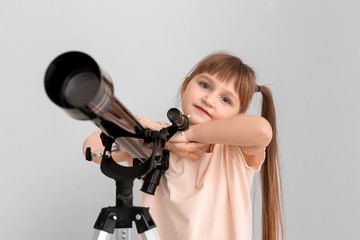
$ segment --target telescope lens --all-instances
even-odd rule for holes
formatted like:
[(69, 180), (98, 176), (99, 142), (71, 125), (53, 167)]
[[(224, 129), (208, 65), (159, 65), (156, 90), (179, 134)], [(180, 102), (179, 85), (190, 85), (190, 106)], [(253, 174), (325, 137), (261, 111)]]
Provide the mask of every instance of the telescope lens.
[(66, 102), (74, 107), (82, 107), (87, 105), (95, 96), (97, 92), (99, 87), (100, 81), (98, 77), (95, 73), (91, 72), (81, 72), (74, 75), (71, 74), (65, 81), (63, 87), (63, 97)]

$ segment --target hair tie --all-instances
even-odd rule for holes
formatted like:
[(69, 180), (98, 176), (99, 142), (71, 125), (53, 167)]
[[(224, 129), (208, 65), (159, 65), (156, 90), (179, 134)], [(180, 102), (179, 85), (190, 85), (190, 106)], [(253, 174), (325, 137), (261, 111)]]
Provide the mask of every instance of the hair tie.
[(256, 92), (261, 92), (260, 85), (256, 85)]

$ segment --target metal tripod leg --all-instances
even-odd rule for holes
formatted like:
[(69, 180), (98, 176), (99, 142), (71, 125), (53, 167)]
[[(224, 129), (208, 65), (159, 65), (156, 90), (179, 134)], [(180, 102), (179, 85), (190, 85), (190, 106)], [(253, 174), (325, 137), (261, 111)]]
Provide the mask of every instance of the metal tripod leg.
[(131, 240), (131, 232), (130, 234), (131, 229), (116, 229), (114, 230), (114, 234), (109, 233), (105, 231), (99, 230), (96, 229), (93, 236), (92, 240)]
[[(113, 240), (111, 239), (120, 240), (131, 240), (130, 229), (115, 229), (114, 235), (109, 233), (105, 231), (99, 230), (96, 229), (93, 236), (92, 240)], [(160, 238), (155, 228), (154, 228), (142, 233), (141, 234), (142, 240), (160, 240)], [(114, 236), (116, 238), (111, 238)]]
[(156, 228), (152, 228), (154, 229), (151, 229), (145, 232), (141, 233), (142, 239), (145, 240), (160, 240), (160, 238), (156, 230)]
[(116, 240), (132, 240), (131, 237), (131, 228), (118, 228), (120, 229), (115, 229), (114, 235)]
[(112, 235), (108, 233), (108, 232), (100, 230), (95, 229), (92, 239), (93, 240), (110, 240), (111, 236)]
[(130, 231), (132, 229), (116, 229), (114, 230), (114, 234), (109, 233), (105, 231), (99, 230), (96, 229), (93, 236), (92, 240), (131, 240), (131, 236)]

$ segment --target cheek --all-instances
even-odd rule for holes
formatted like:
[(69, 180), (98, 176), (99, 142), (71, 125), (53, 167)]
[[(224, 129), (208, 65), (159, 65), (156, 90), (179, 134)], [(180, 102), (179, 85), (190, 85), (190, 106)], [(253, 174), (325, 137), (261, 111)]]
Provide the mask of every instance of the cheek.
[(185, 105), (190, 104), (194, 97), (194, 94), (190, 91), (192, 90), (187, 90), (183, 93), (182, 98), (182, 105)]
[(189, 103), (190, 99), (186, 96), (188, 95), (184, 94), (182, 99), (181, 100), (181, 106), (184, 113), (184, 114), (188, 114), (187, 113), (189, 107), (190, 101)]

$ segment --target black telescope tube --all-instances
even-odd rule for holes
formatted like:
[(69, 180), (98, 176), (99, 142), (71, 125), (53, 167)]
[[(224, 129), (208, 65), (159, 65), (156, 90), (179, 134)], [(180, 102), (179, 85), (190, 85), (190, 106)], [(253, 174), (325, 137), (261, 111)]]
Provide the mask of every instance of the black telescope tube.
[(113, 137), (111, 132), (107, 132), (106, 128), (101, 124), (105, 121), (113, 123), (124, 130), (132, 134), (136, 134), (136, 129), (141, 130), (145, 129), (134, 116), (130, 112), (113, 94), (114, 90), (110, 76), (104, 71), (99, 66), (90, 56), (84, 53), (75, 51), (64, 53), (53, 60), (48, 67), (45, 74), (45, 89), (48, 96), (53, 102), (64, 110), (70, 117), (80, 120), (90, 120), (96, 124), (103, 132), (110, 136), (115, 138), (115, 142), (127, 151), (135, 158), (147, 159), (151, 156), (153, 144), (144, 145), (144, 140), (140, 138), (126, 137)]

